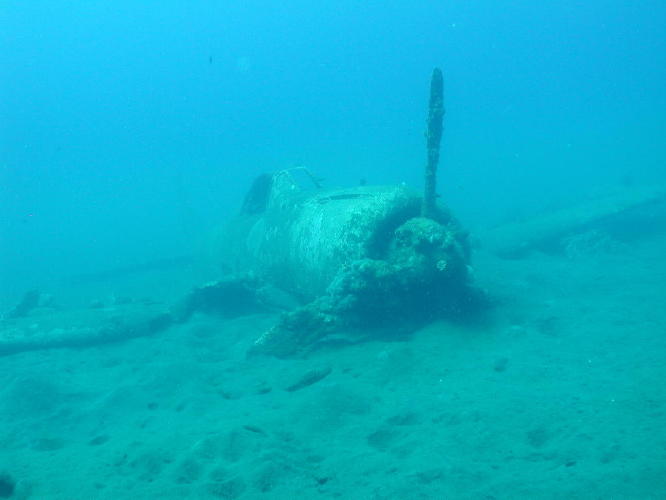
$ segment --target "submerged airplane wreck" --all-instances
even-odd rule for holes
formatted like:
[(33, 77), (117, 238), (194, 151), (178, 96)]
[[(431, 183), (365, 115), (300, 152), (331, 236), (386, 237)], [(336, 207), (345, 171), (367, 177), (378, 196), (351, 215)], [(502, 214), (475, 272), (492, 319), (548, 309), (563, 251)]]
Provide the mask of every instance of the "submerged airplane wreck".
[[(405, 186), (361, 186), (343, 189), (323, 189), (313, 175), (303, 167), (263, 175), (256, 179), (245, 199), (240, 213), (224, 231), (223, 264), (236, 276), (252, 277), (260, 283), (267, 283), (294, 296), (301, 305), (283, 314), (276, 325), (256, 340), (252, 351), (282, 356), (304, 353), (322, 341), (331, 341), (342, 333), (358, 337), (373, 332), (412, 328), (437, 316), (458, 314), (472, 303), (475, 292), (470, 284), (469, 269), (470, 250), (467, 235), (447, 208), (436, 200), (435, 185), (444, 110), (441, 70), (435, 69), (432, 76), (427, 135), (426, 189), (423, 195)], [(300, 174), (310, 186), (298, 182), (295, 174)]]
[(410, 331), (438, 316), (460, 314), (474, 302), (475, 292), (470, 283), (469, 268), (470, 250), (467, 235), (446, 207), (437, 201), (435, 186), (444, 111), (442, 73), (436, 68), (432, 76), (427, 129), (427, 159), (424, 195), (404, 186), (360, 186), (343, 189), (324, 189), (308, 169), (298, 168), (262, 175), (254, 181), (237, 216), (224, 230), (224, 244), (219, 260), (227, 271), (226, 278), (195, 289), (168, 311), (156, 310), (138, 319), (120, 317), (130, 306), (116, 306), (110, 314), (105, 308), (96, 312), (103, 327), (89, 329), (86, 322), (67, 329), (50, 328), (48, 334), (37, 338), (24, 335), (24, 319), (29, 320), (33, 309), (40, 311), (36, 293), (28, 294), (9, 319), (10, 338), (0, 341), (0, 354), (53, 347), (88, 345), (153, 334), (176, 323), (186, 322), (194, 313), (203, 312), (234, 316), (268, 310), (281, 312), (275, 325), (257, 338), (249, 352), (285, 357), (304, 354), (323, 342), (356, 341), (372, 336)]
[[(208, 313), (231, 317), (267, 311), (280, 314), (273, 327), (257, 334), (249, 353), (282, 357), (301, 356), (324, 344), (353, 342), (408, 333), (439, 317), (454, 318), (479, 311), (484, 303), (484, 294), (475, 287), (470, 273), (470, 246), (466, 232), (444, 204), (437, 200), (436, 183), (444, 111), (442, 73), (436, 68), (432, 75), (426, 137), (428, 150), (423, 194), (405, 186), (360, 186), (338, 189), (325, 189), (308, 169), (301, 167), (261, 175), (254, 181), (237, 216), (224, 227), (221, 248), (216, 258), (226, 271), (224, 278), (195, 289), (171, 307), (155, 301), (118, 301), (106, 308), (99, 304), (87, 309), (59, 309), (49, 295), (30, 290), (14, 308), (0, 316), (0, 355), (60, 347), (84, 347), (152, 335), (191, 318), (194, 313)], [(666, 194), (661, 187), (630, 189), (576, 206), (508, 224), (479, 235), (483, 249), (501, 258), (520, 259), (535, 251), (569, 255), (587, 247), (599, 247), (598, 233), (624, 235), (630, 227), (634, 233), (649, 234), (662, 226), (666, 216)]]
[(261, 198), (262, 210), (249, 212), (247, 203), (243, 212), (227, 229), (227, 241), (234, 242), (226, 248), (225, 263), (237, 274), (255, 276), (296, 297), (303, 305), (283, 314), (277, 324), (256, 341), (254, 351), (282, 356), (299, 353), (331, 335), (350, 329), (365, 331), (377, 328), (412, 326), (440, 314), (453, 314), (465, 307), (470, 297), (468, 282), (469, 247), (466, 236), (455, 219), (443, 208), (430, 217), (421, 216), (422, 199), (418, 194), (403, 186), (378, 186), (331, 190), (303, 191), (293, 180), (288, 170), (261, 178), (248, 196)]

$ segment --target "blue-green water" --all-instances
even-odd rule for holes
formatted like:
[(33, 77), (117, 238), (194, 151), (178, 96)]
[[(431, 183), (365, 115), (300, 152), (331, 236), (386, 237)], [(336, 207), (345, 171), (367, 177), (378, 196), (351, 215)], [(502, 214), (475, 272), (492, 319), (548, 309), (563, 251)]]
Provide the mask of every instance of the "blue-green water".
[[(428, 82), (433, 66), (444, 69), (446, 112), (438, 191), (472, 236), (474, 277), (491, 299), (491, 310), (471, 326), (436, 322), (395, 343), (377, 339), (351, 346), (323, 349), (302, 360), (246, 359), (247, 347), (276, 320), (272, 313), (229, 319), (201, 316), (146, 338), (75, 348), (0, 350), (0, 428), (0, 498), (414, 498), (511, 499), (515, 498), (666, 499), (666, 405), (665, 220), (663, 202), (616, 221), (591, 226), (557, 253), (534, 252), (516, 261), (497, 258), (488, 242), (493, 228), (592, 202), (609, 193), (629, 193), (666, 186), (666, 4), (658, 1), (462, 2), (302, 2), (21, 2), (10, 0), (0, 4), (0, 313), (9, 314), (28, 290), (40, 290), (43, 304), (17, 323), (6, 317), (0, 324), (1, 345), (28, 345), (73, 329), (83, 337), (101, 314), (127, 314), (175, 302), (194, 286), (220, 277), (214, 232), (237, 213), (249, 184), (260, 173), (304, 165), (323, 178), (326, 187), (402, 183), (421, 189)], [(327, 377), (299, 391), (286, 391), (304, 372), (331, 368)]]

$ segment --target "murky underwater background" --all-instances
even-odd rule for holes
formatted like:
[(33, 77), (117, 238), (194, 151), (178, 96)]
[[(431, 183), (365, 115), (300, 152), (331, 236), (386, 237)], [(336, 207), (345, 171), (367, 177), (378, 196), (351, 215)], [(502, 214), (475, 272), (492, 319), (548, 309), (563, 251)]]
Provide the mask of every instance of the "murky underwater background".
[[(20, 320), (25, 342), (16, 340), (17, 326), (6, 318), (0, 324), (0, 498), (464, 498), (475, 499), (550, 498), (666, 499), (666, 407), (665, 217), (664, 199), (572, 237), (556, 252), (536, 251), (512, 260), (495, 255), (489, 237), (495, 230), (529, 218), (544, 217), (612, 195), (661, 189), (666, 183), (666, 29), (666, 6), (659, 2), (421, 2), (249, 2), (4, 2), (0, 7), (0, 309), (7, 316), (30, 290), (38, 290), (44, 307)], [(151, 336), (115, 343), (31, 350), (20, 347), (80, 323), (82, 338), (96, 314), (135, 313), (175, 302), (195, 286), (220, 277), (215, 230), (236, 214), (254, 177), (264, 172), (305, 165), (332, 186), (405, 183), (421, 190), (428, 80), (435, 65), (444, 71), (446, 115), (439, 184), (442, 197), (472, 235), (474, 277), (492, 300), (491, 312), (469, 325), (438, 321), (397, 342), (384, 339), (317, 351), (304, 359), (245, 358), (248, 346), (276, 320), (273, 314), (257, 314), (228, 319), (204, 315)], [(292, 389), (311, 372), (327, 374), (312, 385)]]

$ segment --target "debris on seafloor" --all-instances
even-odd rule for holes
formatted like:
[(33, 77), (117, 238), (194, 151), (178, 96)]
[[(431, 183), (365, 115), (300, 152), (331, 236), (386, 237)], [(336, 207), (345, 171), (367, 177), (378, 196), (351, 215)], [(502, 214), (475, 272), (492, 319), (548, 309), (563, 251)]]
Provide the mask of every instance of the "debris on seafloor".
[(332, 366), (326, 365), (314, 368), (301, 375), (297, 380), (289, 385), (284, 389), (288, 392), (295, 392), (317, 383), (327, 377), (332, 371)]
[(280, 311), (293, 308), (298, 306), (298, 301), (287, 293), (249, 274), (238, 276), (228, 276), (222, 279), (195, 288), (171, 309), (175, 322), (186, 322), (193, 314), (198, 313), (212, 314), (228, 318), (251, 314)]
[(39, 307), (41, 300), (41, 293), (37, 290), (28, 290), (22, 297), (16, 306), (9, 311), (6, 315), (7, 318), (19, 318), (24, 317), (31, 313), (35, 309)]
[(73, 348), (95, 346), (155, 334), (169, 327), (173, 322), (172, 317), (165, 307), (158, 304), (129, 304), (110, 308), (57, 309), (45, 310), (35, 309), (29, 314), (23, 316), (7, 317), (0, 321), (0, 356), (29, 351), (56, 348)]
[(660, 230), (666, 222), (666, 188), (657, 186), (645, 186), (643, 187), (630, 187), (580, 204), (555, 211), (533, 216), (528, 219), (500, 226), (490, 230), (481, 235), (481, 242), (489, 251), (503, 258), (515, 259), (524, 257), (534, 251), (567, 254), (569, 243), (582, 235), (601, 230), (617, 235), (621, 238), (628, 235), (635, 236)]
[(9, 474), (5, 472), (0, 472), (0, 498), (10, 498), (14, 495), (16, 488), (16, 480)]

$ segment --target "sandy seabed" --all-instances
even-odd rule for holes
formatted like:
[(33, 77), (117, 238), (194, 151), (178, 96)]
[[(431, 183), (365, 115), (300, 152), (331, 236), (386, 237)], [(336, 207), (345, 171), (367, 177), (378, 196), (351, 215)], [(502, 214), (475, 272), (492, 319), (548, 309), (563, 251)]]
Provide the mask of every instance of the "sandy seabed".
[(97, 347), (32, 351), (0, 357), (0, 498), (23, 499), (325, 499), (666, 499), (666, 239), (654, 239), (604, 252), (567, 258), (536, 254), (524, 260), (506, 261), (480, 253), (475, 260), (477, 280), (493, 297), (493, 310), (473, 324), (434, 323), (403, 340), (384, 340), (319, 350), (305, 359), (246, 358), (247, 347), (276, 319), (268, 314), (225, 320), (204, 315), (155, 335)]

